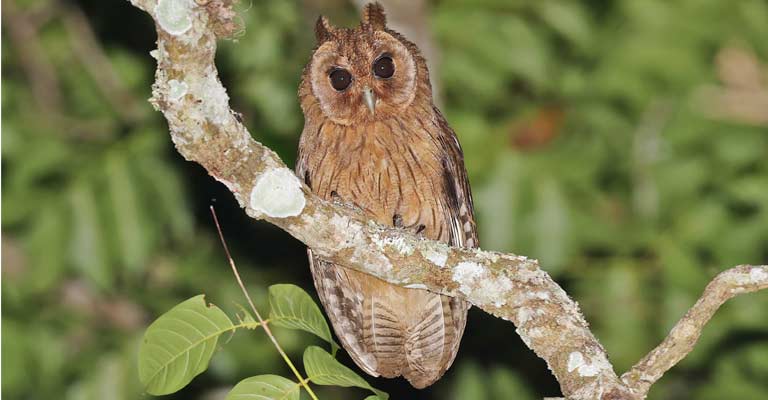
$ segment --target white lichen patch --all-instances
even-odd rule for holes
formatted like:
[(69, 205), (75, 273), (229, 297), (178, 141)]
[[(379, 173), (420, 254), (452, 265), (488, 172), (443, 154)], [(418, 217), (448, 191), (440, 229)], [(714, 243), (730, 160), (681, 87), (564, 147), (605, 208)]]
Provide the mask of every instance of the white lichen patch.
[(441, 248), (433, 249), (435, 248), (431, 248), (420, 251), (425, 258), (438, 267), (441, 268), (445, 267), (448, 257), (448, 253), (446, 249)]
[(425, 290), (429, 288), (426, 285), (422, 284), (410, 284), (404, 286), (405, 288), (414, 289), (423, 289)]
[(348, 217), (338, 214), (333, 214), (330, 219), (330, 224), (331, 224), (336, 227), (340, 228), (345, 229), (350, 225), (350, 220)]
[(188, 31), (192, 25), (192, 17), (194, 2), (191, 0), (159, 0), (154, 10), (155, 16), (158, 23), (163, 30), (173, 35), (179, 35)]
[(567, 367), (568, 372), (571, 372), (584, 365), (584, 358), (581, 352), (573, 352), (569, 355)]
[(611, 369), (610, 364), (604, 356), (597, 355), (597, 360), (588, 360), (580, 351), (575, 351), (570, 353), (568, 358), (567, 367), (568, 372), (577, 371), (580, 376), (585, 377), (593, 377), (598, 375), (602, 370)]
[(463, 293), (468, 295), (470, 290), (470, 286), (474, 284), (479, 278), (485, 274), (485, 272), (482, 266), (474, 262), (462, 261), (455, 267), (453, 275), (453, 280), (459, 284), (459, 290)]
[(538, 291), (540, 292), (535, 292), (534, 295), (537, 299), (544, 300), (549, 300), (550, 298), (550, 297), (549, 293), (542, 291)]
[(513, 283), (508, 277), (504, 276), (492, 277), (488, 271), (479, 263), (465, 261), (458, 264), (454, 270), (453, 280), (459, 285), (458, 290), (468, 296), (472, 302), (481, 305), (491, 304), (497, 307), (505, 306), (508, 292), (512, 289)]
[[(558, 315), (556, 319), (555, 318), (555, 323), (561, 327), (565, 330), (581, 329), (586, 325), (586, 321), (580, 320), (573, 314), (567, 313), (569, 314)], [(573, 310), (569, 312), (574, 312)]]
[(173, 79), (168, 82), (168, 99), (172, 101), (177, 101), (187, 94), (189, 87), (185, 82), (176, 80), (177, 79)]
[(534, 327), (528, 330), (528, 334), (530, 337), (535, 339), (542, 338), (545, 336), (545, 329), (541, 327)]
[(203, 108), (204, 116), (213, 123), (220, 124), (225, 122), (231, 116), (229, 106), (229, 98), (225, 89), (218, 79), (215, 71), (211, 70), (206, 73), (204, 78), (200, 83), (200, 89), (195, 91), (203, 97)]
[(477, 256), (481, 258), (489, 261), (493, 263), (497, 262), (500, 258), (500, 254), (495, 252), (488, 252), (482, 251), (477, 253)]
[(530, 268), (526, 265), (525, 265), (515, 270), (515, 275), (516, 279), (524, 283), (529, 283), (535, 285), (540, 285), (544, 283), (548, 278), (548, 274), (540, 269), (536, 268)]
[(517, 319), (516, 324), (521, 327), (535, 318), (545, 315), (545, 311), (541, 309), (534, 309), (527, 307), (520, 307), (517, 312)]
[(479, 284), (477, 290), (475, 290), (473, 298), (481, 304), (492, 304), (497, 307), (505, 306), (506, 302), (507, 293), (512, 289), (513, 285), (511, 280), (505, 276), (501, 276), (496, 279), (484, 279)]
[(286, 168), (277, 168), (265, 172), (258, 178), (251, 192), (250, 199), (250, 207), (263, 214), (271, 217), (282, 218), (296, 216), (302, 212), (305, 206), (306, 202), (305, 196), (301, 189), (301, 184), (292, 171)]
[(524, 307), (520, 307), (517, 312), (517, 326), (521, 326), (525, 324), (533, 317), (533, 313), (531, 309)]
[(750, 269), (749, 277), (750, 275), (750, 281), (755, 284), (764, 282), (768, 280), (768, 272), (764, 268), (758, 267), (754, 267)]
[(387, 247), (391, 248), (398, 252), (399, 254), (407, 256), (413, 254), (414, 248), (407, 240), (401, 237), (381, 237), (377, 235), (372, 236), (372, 241), (380, 247), (383, 251)]
[(365, 265), (365, 270), (379, 277), (385, 277), (392, 269), (392, 265), (388, 258), (381, 254), (376, 252), (372, 253), (365, 250), (365, 247), (355, 247), (352, 255), (349, 260), (354, 264)]
[(339, 238), (339, 250), (354, 244), (363, 234), (363, 228), (358, 224), (353, 224), (351, 218), (337, 214), (332, 214), (330, 221), (330, 225), (338, 232), (342, 232), (346, 237), (345, 239)]

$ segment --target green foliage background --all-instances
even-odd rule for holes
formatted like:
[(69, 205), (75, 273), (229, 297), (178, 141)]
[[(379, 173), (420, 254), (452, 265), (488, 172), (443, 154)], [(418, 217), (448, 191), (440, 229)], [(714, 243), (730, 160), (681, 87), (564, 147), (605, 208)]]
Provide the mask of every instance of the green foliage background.
[[(768, 91), (768, 5), (764, 0), (469, 1), (447, 0), (431, 2), (429, 23), (441, 55), (439, 77), (444, 112), (461, 139), (475, 196), (483, 247), (536, 257), (580, 304), (619, 372), (624, 371), (661, 340), (719, 270), (742, 263), (768, 263), (768, 125), (739, 118), (721, 118), (697, 105), (697, 94), (707, 87), (728, 88), (716, 64), (725, 48), (743, 49), (761, 59), (762, 91)], [(302, 245), (277, 229), (249, 220), (236, 206), (229, 194), (196, 165), (182, 161), (172, 148), (164, 121), (146, 104), (152, 80), (154, 30), (148, 18), (125, 1), (8, 0), (3, 3), (2, 78), (2, 394), (9, 399), (147, 399), (138, 382), (136, 361), (140, 336), (151, 320), (186, 298), (202, 293), (232, 314), (242, 300), (215, 237), (207, 206), (214, 203), (251, 293), (265, 311), (268, 284), (294, 282), (314, 294)], [(246, 33), (235, 43), (223, 43), (218, 62), (235, 110), (241, 112), (252, 133), (292, 164), (302, 122), (295, 91), (313, 44), (310, 27), (320, 11), (339, 24), (356, 23), (353, 5), (340, 0), (255, 0), (241, 4)], [(734, 299), (715, 316), (694, 352), (653, 388), (651, 399), (768, 399), (768, 297), (765, 293)], [(436, 386), (417, 394), (420, 399), (532, 399), (560, 393), (545, 365), (521, 344), (512, 326), (473, 309), (457, 363)], [(239, 332), (214, 358), (210, 369), (172, 398), (217, 399), (242, 378), (259, 374), (291, 375), (261, 332)], [(277, 336), (295, 361), (307, 345), (319, 343), (308, 335), (277, 328)], [(398, 399), (416, 397), (403, 381), (369, 380)], [(363, 399), (364, 390), (319, 387), (318, 392), (325, 399)], [(11, 32), (12, 19), (34, 33), (26, 36)]]

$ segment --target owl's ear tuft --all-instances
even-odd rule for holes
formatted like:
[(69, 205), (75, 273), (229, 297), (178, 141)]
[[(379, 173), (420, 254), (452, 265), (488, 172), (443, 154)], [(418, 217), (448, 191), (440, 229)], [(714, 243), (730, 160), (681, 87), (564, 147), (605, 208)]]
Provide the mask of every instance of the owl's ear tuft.
[(335, 28), (331, 25), (326, 17), (320, 16), (317, 21), (315, 27), (315, 33), (316, 39), (318, 44), (321, 44), (332, 39), (334, 34)]
[(381, 30), (385, 29), (386, 25), (386, 15), (383, 6), (377, 2), (366, 4), (363, 13), (363, 24), (371, 27), (375, 30)]

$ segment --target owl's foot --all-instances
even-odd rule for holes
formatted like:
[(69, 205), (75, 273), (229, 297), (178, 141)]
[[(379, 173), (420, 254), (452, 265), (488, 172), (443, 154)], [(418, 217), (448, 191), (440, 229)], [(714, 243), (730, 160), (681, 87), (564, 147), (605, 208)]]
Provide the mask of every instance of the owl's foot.
[(394, 214), (393, 217), (393, 226), (397, 228), (403, 228), (403, 219), (401, 215), (399, 214)]
[(415, 234), (418, 235), (422, 234), (422, 233), (425, 229), (426, 228), (424, 224), (419, 224), (415, 226), (408, 227), (404, 226), (403, 219), (401, 215), (396, 213), (393, 217), (393, 225), (394, 227), (402, 229), (407, 228), (412, 228), (415, 230)]
[(361, 216), (364, 216), (365, 214), (364, 210), (355, 204), (354, 203), (345, 201), (336, 191), (331, 191), (330, 196), (331, 194), (331, 200), (334, 204), (342, 206), (352, 211)]

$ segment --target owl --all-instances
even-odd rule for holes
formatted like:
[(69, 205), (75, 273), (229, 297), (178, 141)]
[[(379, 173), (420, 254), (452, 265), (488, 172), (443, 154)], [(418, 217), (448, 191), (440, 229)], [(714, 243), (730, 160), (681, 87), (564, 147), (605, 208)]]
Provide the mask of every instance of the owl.
[[(318, 19), (315, 30), (317, 46), (304, 70), (299, 90), (299, 97), (305, 121), (298, 152), (296, 173), (320, 198), (354, 204), (370, 219), (455, 246), (474, 247), (478, 245), (471, 194), (463, 161), (463, 154), (456, 135), (434, 104), (427, 66), (417, 47), (397, 32), (387, 28), (384, 10), (377, 2), (365, 7), (360, 25), (353, 28), (333, 27), (323, 16)], [(454, 361), (465, 326), (469, 303), (416, 288), (398, 287), (369, 275), (328, 262), (308, 251), (312, 276), (321, 301), (340, 341), (357, 365), (369, 375), (392, 378), (403, 375), (415, 388), (426, 388), (440, 378)]]

